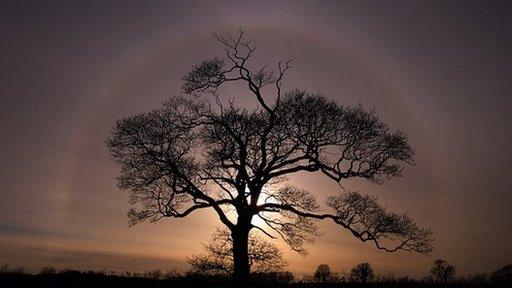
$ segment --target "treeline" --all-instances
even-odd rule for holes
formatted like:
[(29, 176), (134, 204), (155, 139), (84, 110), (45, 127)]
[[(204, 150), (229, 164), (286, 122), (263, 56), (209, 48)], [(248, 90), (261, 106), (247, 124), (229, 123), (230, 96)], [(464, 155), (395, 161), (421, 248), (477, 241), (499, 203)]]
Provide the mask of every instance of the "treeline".
[(331, 272), (330, 267), (326, 264), (319, 265), (313, 274), (304, 276), (300, 282), (305, 283), (354, 283), (369, 284), (374, 283), (381, 284), (415, 284), (406, 287), (428, 286), (430, 285), (442, 287), (454, 287), (454, 285), (481, 287), (512, 287), (512, 265), (507, 265), (496, 270), (490, 273), (478, 273), (455, 277), (456, 268), (445, 260), (439, 259), (434, 262), (429, 271), (429, 275), (419, 279), (412, 278), (407, 276), (396, 276), (393, 274), (387, 274), (377, 275), (369, 263), (361, 263), (353, 267), (349, 273), (341, 273)]
[[(456, 269), (444, 260), (436, 260), (430, 270), (430, 275), (420, 279), (416, 279), (408, 277), (398, 277), (391, 274), (381, 275), (376, 275), (369, 263), (362, 263), (357, 265), (348, 273), (336, 273), (331, 271), (329, 266), (325, 264), (320, 265), (312, 274), (297, 278), (290, 272), (264, 272), (252, 273), (251, 280), (253, 287), (294, 287), (301, 288), (312, 287), (316, 288), (327, 287), (442, 287), (487, 287), (512, 288), (512, 265), (508, 265), (490, 273), (479, 273), (462, 277), (454, 277)], [(65, 269), (61, 270), (48, 266), (43, 268), (36, 274), (27, 273), (23, 267), (11, 267), (4, 265), (0, 270), (0, 287), (107, 287), (153, 287), (157, 288), (162, 287), (203, 287), (207, 284), (209, 288), (224, 287), (231, 287), (231, 276), (223, 274), (216, 275), (202, 274), (196, 271), (180, 272), (175, 270), (163, 271), (158, 269), (145, 271), (141, 273), (129, 272), (118, 273), (114, 271), (81, 271)]]

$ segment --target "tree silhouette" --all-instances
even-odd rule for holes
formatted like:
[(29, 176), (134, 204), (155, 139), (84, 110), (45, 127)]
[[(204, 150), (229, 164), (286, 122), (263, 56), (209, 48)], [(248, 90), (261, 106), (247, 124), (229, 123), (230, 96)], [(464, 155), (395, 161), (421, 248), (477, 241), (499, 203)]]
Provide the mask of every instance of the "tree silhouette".
[(507, 284), (512, 285), (512, 265), (507, 265), (495, 271), (491, 274), (490, 280), (493, 282), (501, 284)]
[(373, 269), (369, 263), (361, 263), (352, 268), (352, 269), (350, 273), (350, 280), (356, 282), (360, 282), (365, 283), (369, 281), (372, 281), (375, 277), (375, 275)]
[[(210, 241), (204, 245), (205, 253), (194, 255), (187, 260), (192, 267), (192, 272), (209, 275), (221, 275), (232, 274), (234, 269), (233, 252), (233, 240), (230, 231), (223, 229), (217, 229), (213, 234)], [(262, 273), (282, 272), (284, 268), (287, 264), (283, 257), (282, 253), (277, 246), (267, 241), (258, 235), (250, 235), (248, 244), (249, 256), (249, 264), (251, 272)]]
[(322, 264), (318, 266), (313, 275), (313, 279), (317, 282), (329, 282), (329, 281), (332, 277), (333, 274), (330, 269), (329, 265), (325, 264)]
[(440, 282), (446, 283), (447, 282), (453, 280), (455, 273), (455, 267), (449, 263), (445, 260), (441, 259), (437, 259), (432, 266), (430, 271), (435, 281)]
[[(312, 242), (319, 233), (315, 224), (316, 220), (329, 219), (364, 242), (372, 242), (379, 248), (390, 252), (400, 250), (428, 253), (432, 250), (430, 230), (420, 228), (405, 214), (392, 213), (377, 203), (376, 198), (356, 192), (334, 192), (327, 200), (328, 211), (321, 209), (314, 194), (288, 184), (287, 177), (297, 173), (313, 173), (324, 176), (340, 184), (350, 178), (362, 178), (376, 183), (401, 174), (403, 164), (412, 163), (413, 151), (402, 131), (392, 131), (379, 119), (374, 111), (368, 111), (359, 106), (351, 107), (339, 105), (319, 94), (300, 90), (283, 91), (283, 81), (291, 61), (279, 62), (274, 72), (267, 67), (253, 69), (248, 63), (256, 48), (241, 30), (237, 37), (215, 36), (225, 50), (225, 59), (213, 58), (193, 67), (183, 78), (183, 95), (167, 100), (160, 109), (127, 117), (117, 121), (107, 142), (112, 157), (120, 165), (119, 188), (131, 190), (129, 218), (131, 225), (144, 221), (157, 221), (164, 217), (183, 218), (199, 210), (211, 208), (231, 234), (233, 241), (234, 277), (239, 283), (247, 282), (249, 273), (249, 232), (255, 229), (271, 238), (281, 237), (296, 252), (305, 253), (305, 244)], [(221, 87), (242, 82), (257, 102), (257, 107), (247, 108), (237, 106), (234, 98), (225, 99)]]

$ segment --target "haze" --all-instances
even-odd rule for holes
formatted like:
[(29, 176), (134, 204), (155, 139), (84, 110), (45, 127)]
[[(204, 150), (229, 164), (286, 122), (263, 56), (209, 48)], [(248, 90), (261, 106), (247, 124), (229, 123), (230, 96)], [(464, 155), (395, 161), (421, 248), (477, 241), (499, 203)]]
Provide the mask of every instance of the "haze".
[[(255, 60), (261, 66), (289, 58), (295, 59), (286, 81), (286, 88), (300, 87), (320, 92), (340, 103), (373, 107), (390, 126), (407, 132), (416, 151), (416, 166), (407, 167), (403, 177), (378, 185), (352, 181), (346, 186), (374, 195), (393, 210), (406, 211), (421, 225), (431, 227), (436, 238), (433, 256), (382, 252), (328, 223), (320, 225), (325, 234), (309, 247), (309, 257), (301, 257), (283, 246), (290, 270), (299, 274), (311, 272), (319, 264), (328, 263), (334, 271), (347, 271), (355, 264), (368, 261), (381, 273), (393, 272), (397, 275), (423, 276), (434, 259), (443, 258), (453, 263), (461, 274), (494, 270), (512, 261), (512, 226), (510, 182), (512, 103), (512, 3), (504, 1), (215, 1), (208, 2), (182, 1), (3, 1), (0, 5), (0, 152), (0, 264), (21, 265), (35, 272), (43, 265), (80, 269), (133, 270), (187, 268), (186, 257), (201, 251), (201, 245), (219, 223), (212, 213), (200, 213), (183, 220), (163, 220), (156, 224), (142, 224), (129, 228), (127, 224), (127, 193), (119, 190), (114, 183), (119, 170), (110, 158), (104, 141), (117, 118), (155, 108), (168, 97), (179, 93), (180, 77), (194, 64), (222, 52), (209, 33), (235, 33), (238, 26), (246, 30), (258, 45)], [(339, 188), (326, 180), (309, 176), (292, 179), (322, 196)]]

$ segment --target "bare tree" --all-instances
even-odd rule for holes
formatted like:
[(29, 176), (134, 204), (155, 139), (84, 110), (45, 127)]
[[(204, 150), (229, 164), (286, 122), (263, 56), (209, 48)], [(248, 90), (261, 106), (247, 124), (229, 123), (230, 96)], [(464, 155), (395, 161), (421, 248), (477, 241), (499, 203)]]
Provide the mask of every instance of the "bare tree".
[[(267, 68), (251, 68), (249, 62), (256, 48), (241, 30), (237, 37), (215, 36), (225, 50), (225, 57), (207, 60), (193, 67), (183, 78), (183, 95), (168, 99), (160, 109), (127, 117), (117, 121), (107, 142), (112, 157), (121, 167), (118, 187), (130, 190), (132, 208), (128, 214), (131, 224), (147, 221), (155, 222), (164, 217), (183, 218), (198, 210), (212, 209), (231, 234), (233, 241), (234, 278), (240, 283), (248, 281), (249, 269), (248, 235), (253, 228), (272, 238), (281, 237), (295, 252), (306, 253), (305, 244), (312, 242), (319, 234), (315, 221), (329, 219), (362, 241), (374, 243), (376, 247), (390, 252), (400, 250), (428, 253), (432, 250), (430, 230), (420, 228), (405, 214), (393, 213), (377, 203), (376, 198), (356, 192), (334, 192), (328, 199), (326, 208), (322, 209), (311, 192), (290, 185), (286, 177), (298, 173), (310, 173), (324, 176), (340, 184), (350, 178), (360, 178), (379, 183), (389, 178), (401, 175), (403, 165), (412, 163), (413, 151), (402, 131), (392, 131), (379, 119), (374, 111), (367, 111), (360, 106), (350, 107), (333, 102), (321, 95), (300, 90), (283, 91), (283, 83), (290, 61), (280, 62), (274, 71)], [(251, 109), (237, 106), (233, 98), (225, 99), (221, 87), (235, 83), (243, 83), (259, 105)]]
[(330, 268), (329, 265), (325, 264), (322, 264), (318, 266), (313, 275), (313, 279), (317, 282), (330, 282), (330, 280), (332, 277), (333, 273), (332, 273)]
[[(213, 234), (210, 241), (204, 245), (205, 253), (194, 255), (187, 260), (192, 267), (192, 271), (198, 273), (209, 275), (231, 275), (234, 269), (233, 252), (233, 240), (230, 231), (223, 229), (217, 229)], [(258, 235), (250, 235), (248, 244), (249, 256), (249, 264), (251, 272), (262, 273), (283, 272), (287, 264), (283, 257), (281, 250), (274, 244), (267, 241)]]
[(447, 260), (437, 259), (432, 266), (430, 271), (435, 281), (439, 282), (443, 282), (445, 283), (450, 281), (453, 280), (455, 273), (455, 267), (446, 261)]
[(370, 264), (365, 262), (366, 263), (361, 263), (352, 268), (352, 269), (350, 273), (350, 280), (355, 282), (359, 282), (366, 283), (373, 280), (375, 276), (373, 269)]

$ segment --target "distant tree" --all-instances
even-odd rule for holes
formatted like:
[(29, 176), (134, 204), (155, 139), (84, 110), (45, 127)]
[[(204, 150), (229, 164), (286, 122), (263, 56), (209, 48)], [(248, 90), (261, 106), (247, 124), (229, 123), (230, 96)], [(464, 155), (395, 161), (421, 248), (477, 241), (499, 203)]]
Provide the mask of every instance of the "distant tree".
[(166, 280), (175, 280), (183, 276), (180, 272), (174, 269), (171, 269), (163, 273), (162, 278)]
[(138, 278), (142, 277), (142, 274), (139, 272), (133, 272), (132, 274), (131, 272), (131, 277)]
[(17, 275), (21, 275), (26, 274), (26, 272), (25, 267), (21, 267), (21, 266), (10, 268), (9, 265), (5, 264), (1, 267), (0, 268), (0, 275), (2, 274)]
[(252, 282), (259, 284), (268, 284), (285, 283), (289, 283), (293, 281), (295, 277), (292, 272), (288, 271), (277, 271), (275, 272), (257, 272), (251, 273), (252, 277), (252, 279), (251, 277)]
[(155, 269), (151, 270), (148, 270), (144, 272), (142, 276), (145, 278), (152, 279), (162, 279), (163, 275), (161, 270), (159, 269)]
[[(217, 229), (213, 234), (210, 241), (204, 245), (205, 253), (191, 256), (188, 261), (195, 273), (214, 275), (221, 274), (229, 274), (233, 273), (234, 263), (232, 251), (233, 247), (233, 240), (229, 231), (221, 229)], [(283, 257), (282, 253), (278, 247), (257, 235), (251, 235), (248, 246), (249, 252), (249, 264), (252, 272), (260, 273), (269, 273), (282, 272), (287, 264)]]
[(512, 284), (512, 265), (507, 265), (495, 271), (491, 274), (490, 279), (493, 282), (503, 284)]
[(433, 283), (434, 281), (434, 279), (432, 275), (428, 275), (424, 277), (420, 280), (420, 282), (425, 283)]
[(469, 275), (468, 274), (467, 281), (468, 283), (473, 284), (484, 284), (488, 283), (489, 277), (490, 276), (486, 273), (475, 273), (477, 274)]
[(352, 268), (352, 269), (350, 273), (350, 280), (354, 282), (359, 282), (366, 283), (373, 280), (375, 276), (373, 269), (369, 263), (361, 263)]
[(430, 273), (432, 274), (434, 281), (446, 283), (454, 279), (455, 271), (455, 267), (449, 263), (445, 260), (441, 259), (437, 259), (434, 263), (431, 268)]
[(45, 266), (41, 268), (39, 274), (44, 275), (56, 274), (57, 273), (57, 269), (51, 266)]
[[(390, 130), (378, 117), (374, 111), (367, 111), (360, 106), (348, 107), (329, 100), (320, 94), (299, 90), (284, 91), (283, 83), (290, 61), (279, 63), (274, 71), (265, 66), (256, 69), (249, 63), (256, 47), (241, 30), (237, 37), (215, 36), (225, 50), (225, 59), (213, 58), (194, 66), (183, 78), (183, 95), (169, 99), (160, 109), (127, 117), (117, 121), (107, 142), (112, 157), (121, 167), (119, 188), (131, 190), (130, 202), (132, 206), (128, 214), (130, 225), (145, 221), (155, 222), (165, 217), (184, 218), (199, 210), (211, 209), (231, 234), (233, 241), (233, 276), (241, 287), (248, 281), (250, 269), (249, 236), (251, 230), (256, 229), (271, 238), (281, 237), (292, 249), (300, 253), (306, 253), (305, 244), (311, 243), (319, 233), (315, 222), (326, 218), (364, 242), (374, 243), (377, 248), (392, 252), (399, 250), (428, 253), (432, 250), (430, 230), (419, 228), (408, 215), (390, 212), (373, 197), (355, 192), (336, 192), (327, 199), (328, 213), (320, 212), (315, 195), (306, 190), (291, 186), (287, 181), (289, 176), (299, 173), (317, 173), (340, 184), (351, 178), (365, 179), (377, 183), (400, 175), (404, 165), (413, 163), (413, 150), (403, 132)], [(243, 84), (258, 105), (252, 108), (237, 106), (234, 98), (223, 95), (222, 87), (237, 83)]]
[(316, 269), (313, 275), (313, 280), (314, 278), (315, 282), (330, 282), (331, 277), (332, 279), (332, 274), (333, 274), (330, 269), (329, 265), (325, 264), (320, 264)]
[(388, 283), (394, 283), (398, 282), (398, 280), (396, 276), (392, 273), (387, 273), (389, 274), (385, 274), (378, 276), (377, 282)]
[(397, 279), (399, 283), (409, 283), (416, 282), (418, 281), (412, 278), (409, 278), (409, 276), (402, 276)]

